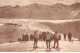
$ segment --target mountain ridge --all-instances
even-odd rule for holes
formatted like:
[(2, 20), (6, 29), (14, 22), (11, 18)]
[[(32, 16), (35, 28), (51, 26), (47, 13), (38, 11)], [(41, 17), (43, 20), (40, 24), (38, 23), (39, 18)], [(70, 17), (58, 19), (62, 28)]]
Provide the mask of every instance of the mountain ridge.
[[(80, 10), (79, 4), (80, 6), (80, 3), (76, 3), (71, 5), (67, 5), (60, 3), (59, 3), (52, 5), (46, 5), (34, 3), (33, 4), (20, 7), (21, 6), (17, 5), (13, 7), (9, 5), (7, 6), (0, 7), (0, 18), (5, 18), (14, 19), (18, 18), (19, 19), (23, 18), (21, 19), (42, 19), (49, 20), (47, 19), (52, 20), (50, 19), (57, 20), (62, 20), (71, 19), (75, 19), (76, 18), (77, 20), (76, 16), (78, 16), (78, 14), (74, 16), (76, 17), (73, 17), (73, 11), (76, 11), (74, 12), (79, 11), (80, 11), (79, 8)], [(78, 8), (77, 9), (77, 7), (78, 7)], [(78, 18), (79, 20), (79, 17)]]

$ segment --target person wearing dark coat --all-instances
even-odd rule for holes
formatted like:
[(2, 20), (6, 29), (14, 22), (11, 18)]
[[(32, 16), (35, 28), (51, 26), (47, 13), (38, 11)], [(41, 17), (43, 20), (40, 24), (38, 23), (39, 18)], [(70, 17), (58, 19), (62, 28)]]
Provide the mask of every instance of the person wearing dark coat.
[(66, 40), (66, 34), (64, 32), (64, 40)]
[(71, 41), (72, 37), (72, 35), (70, 31), (68, 34), (68, 40)]

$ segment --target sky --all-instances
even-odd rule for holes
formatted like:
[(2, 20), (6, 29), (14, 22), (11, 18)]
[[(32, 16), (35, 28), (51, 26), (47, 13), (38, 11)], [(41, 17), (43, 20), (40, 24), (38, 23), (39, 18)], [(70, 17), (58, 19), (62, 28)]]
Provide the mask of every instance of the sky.
[(80, 2), (80, 0), (0, 0), (0, 6), (9, 5), (15, 6), (16, 5), (24, 6), (27, 5), (34, 3), (37, 3), (47, 5), (51, 5), (57, 3), (62, 3), (68, 5), (72, 4), (76, 2)]

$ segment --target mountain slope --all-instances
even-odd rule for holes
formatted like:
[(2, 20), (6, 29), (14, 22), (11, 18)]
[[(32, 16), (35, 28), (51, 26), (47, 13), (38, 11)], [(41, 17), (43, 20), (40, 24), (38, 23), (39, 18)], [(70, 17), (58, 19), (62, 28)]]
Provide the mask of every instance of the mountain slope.
[[(80, 36), (80, 20), (56, 20), (58, 21), (54, 20), (28, 20), (22, 19), (24, 20), (14, 19), (15, 20), (11, 19), (13, 20), (9, 19), (8, 20), (7, 19), (5, 23), (13, 23), (18, 24), (15, 28), (15, 25), (1, 25), (0, 28), (0, 43), (6, 43), (12, 41), (18, 41), (18, 37), (19, 39), (21, 37), (22, 39), (22, 35), (25, 34), (29, 34), (30, 35), (34, 33), (34, 31), (38, 30), (39, 32), (39, 33), (43, 31), (48, 31), (52, 32), (57, 31), (62, 34), (66, 33), (64, 34), (68, 35), (69, 32), (71, 32), (73, 37), (76, 38), (78, 38), (79, 40)], [(2, 23), (6, 20), (1, 20), (4, 21)]]
[[(8, 6), (0, 7), (0, 18), (4, 18), (17, 19), (15, 18), (21, 19), (19, 18), (26, 19), (47, 19), (51, 20), (51, 19), (55, 20), (59, 20), (60, 18), (60, 20), (71, 19), (73, 18), (74, 20), (74, 17), (72, 13), (73, 11), (78, 12), (76, 11), (80, 11), (79, 9), (80, 9), (79, 5), (80, 3), (76, 3), (71, 5), (67, 5), (59, 3), (52, 5), (43, 5), (35, 3), (33, 4), (20, 7), (18, 5), (14, 7), (10, 6)], [(76, 17), (76, 19), (77, 19), (77, 18)]]

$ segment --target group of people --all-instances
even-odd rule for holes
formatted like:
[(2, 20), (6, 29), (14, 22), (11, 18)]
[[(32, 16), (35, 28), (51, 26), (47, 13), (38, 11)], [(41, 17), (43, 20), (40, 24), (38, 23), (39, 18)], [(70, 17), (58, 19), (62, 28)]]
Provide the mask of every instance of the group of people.
[[(42, 32), (43, 37), (46, 42), (46, 46), (49, 50), (51, 48), (50, 45), (51, 41), (54, 40), (54, 43), (53, 48), (59, 48), (59, 40), (61, 39), (61, 35), (59, 33), (58, 34), (56, 30), (54, 34), (53, 34), (48, 31), (46, 32)], [(37, 43), (39, 38), (39, 34), (38, 36), (37, 31), (35, 31), (33, 35), (34, 42), (33, 47), (34, 48), (38, 48)]]
[[(39, 47), (37, 45), (38, 40), (44, 40), (46, 42), (46, 48), (50, 49), (51, 47), (50, 46), (51, 45), (51, 41), (54, 41), (53, 47), (52, 48), (59, 48), (59, 40), (61, 40), (61, 34), (59, 34), (56, 30), (54, 33), (49, 32), (48, 30), (47, 32), (41, 32), (40, 35), (38, 31), (35, 31), (33, 34), (30, 35), (30, 40), (33, 40), (34, 41), (34, 44), (33, 44), (33, 49), (35, 49)], [(20, 40), (22, 40), (22, 41), (28, 41), (29, 37), (28, 37), (28, 34), (25, 35), (23, 34), (22, 36), (22, 39), (20, 39)], [(68, 33), (68, 40), (71, 41), (72, 35), (71, 32)], [(66, 40), (66, 36), (67, 36), (65, 33), (63, 35), (64, 36), (64, 40)], [(18, 40), (19, 40), (19, 39)]]
[[(72, 37), (72, 35), (70, 31), (68, 34), (68, 40), (71, 41)], [(66, 40), (66, 34), (64, 32), (64, 40)]]

